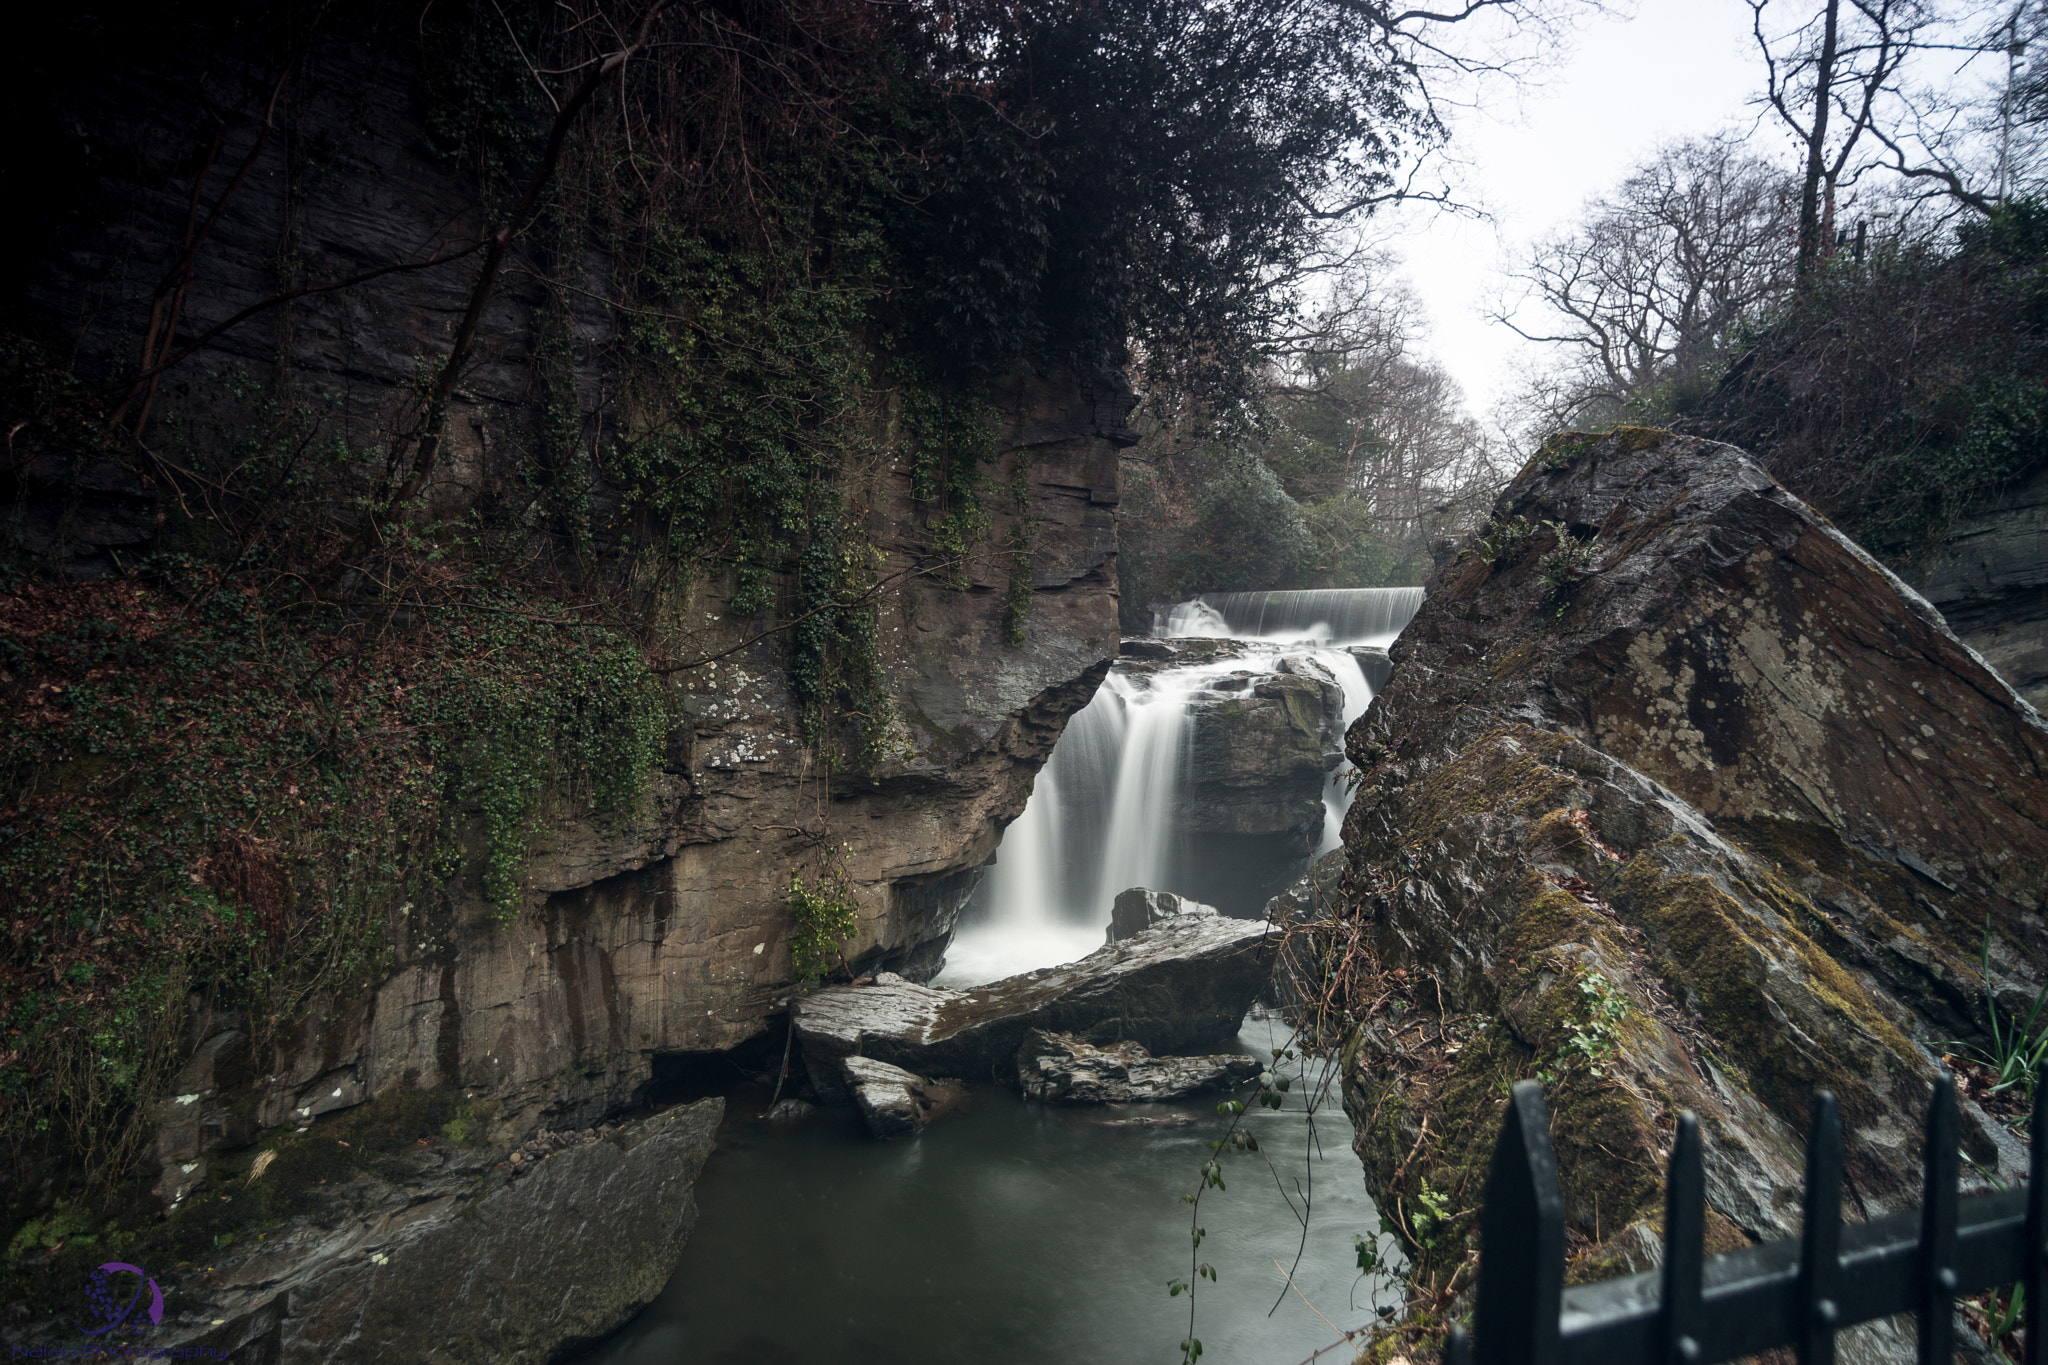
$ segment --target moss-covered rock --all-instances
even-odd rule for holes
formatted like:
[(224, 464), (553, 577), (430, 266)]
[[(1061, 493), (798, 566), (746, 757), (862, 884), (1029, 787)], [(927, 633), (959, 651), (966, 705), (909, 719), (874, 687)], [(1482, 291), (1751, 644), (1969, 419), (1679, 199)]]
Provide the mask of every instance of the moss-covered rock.
[[(1702, 1116), (1716, 1244), (1786, 1233), (1796, 1226), (1802, 1140), (1812, 1091), (1827, 1087), (1841, 1100), (1854, 1198), (1870, 1214), (1917, 1201), (1920, 1117), (1939, 1050), (1984, 1030), (1977, 965), (1986, 945), (1999, 998), (2031, 1001), (2048, 975), (2048, 728), (1954, 638), (1926, 605), (1733, 449), (1643, 429), (1568, 435), (1547, 446), (1508, 490), (1499, 523), (1559, 528), (1592, 547), (1583, 573), (1561, 588), (1540, 573), (1541, 532), (1520, 553), (1451, 560), (1393, 652), (1395, 676), (1346, 741), (1364, 775), (1345, 827), (1353, 912), (1367, 916), (1390, 991), (1346, 1043), (1345, 1100), (1376, 1197), (1409, 1244), (1419, 1283), (1448, 1304), (1469, 1284), (1475, 1212), (1510, 1081), (1532, 1075), (1545, 1081), (1569, 1221), (1574, 1275), (1591, 1278), (1624, 1265), (1661, 1223), (1662, 1163), (1679, 1112)], [(1973, 1105), (1964, 1140), (1974, 1160), (1995, 1166), (2013, 1150)]]

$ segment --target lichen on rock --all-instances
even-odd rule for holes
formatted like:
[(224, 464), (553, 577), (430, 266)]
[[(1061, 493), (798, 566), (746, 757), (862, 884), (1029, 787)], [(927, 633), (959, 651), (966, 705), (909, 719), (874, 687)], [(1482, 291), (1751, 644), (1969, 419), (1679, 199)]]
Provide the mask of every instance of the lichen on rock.
[[(1661, 1172), (1676, 1115), (1695, 1110), (1706, 1128), (1711, 1235), (1719, 1248), (1797, 1228), (1801, 1139), (1813, 1090), (1831, 1089), (1842, 1103), (1853, 1202), (1868, 1216), (1918, 1200), (1919, 1116), (1941, 1051), (1983, 1030), (1976, 967), (1988, 934), (1994, 993), (2031, 1000), (2048, 974), (2048, 729), (1923, 601), (1731, 447), (1636, 428), (1554, 442), (1507, 489), (1497, 519), (1541, 528), (1498, 556), (1467, 552), (1442, 566), (1421, 611), (1393, 648), (1394, 677), (1346, 739), (1363, 777), (1344, 829), (1351, 888), (1337, 915), (1365, 917), (1383, 969), (1406, 980), (1347, 1040), (1345, 1096), (1376, 1197), (1407, 1238), (1419, 1278), (1441, 1289), (1469, 1286), (1474, 1214), (1509, 1081), (1535, 1075), (1546, 1081), (1578, 1274), (1617, 1264), (1621, 1238), (1661, 1226)], [(1995, 1122), (1971, 1105), (1964, 1141), (1970, 1159), (1998, 1172), (2018, 1154)], [(1583, 572), (1546, 582), (1542, 563), (1555, 535), (1585, 548)]]

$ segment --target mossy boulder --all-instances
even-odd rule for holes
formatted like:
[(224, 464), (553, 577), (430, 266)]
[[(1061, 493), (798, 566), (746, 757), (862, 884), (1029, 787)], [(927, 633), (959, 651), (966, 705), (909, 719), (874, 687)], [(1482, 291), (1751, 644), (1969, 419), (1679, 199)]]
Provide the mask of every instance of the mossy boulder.
[[(1620, 1265), (1661, 1221), (1662, 1167), (1677, 1114), (1693, 1109), (1704, 1122), (1714, 1238), (1725, 1244), (1795, 1229), (1809, 1096), (1826, 1087), (1841, 1099), (1854, 1199), (1868, 1215), (1918, 1202), (1920, 1118), (1941, 1051), (1985, 1037), (1979, 962), (1988, 945), (1992, 992), (2010, 1004), (2034, 999), (2048, 975), (2048, 727), (1907, 588), (1733, 448), (1643, 428), (1555, 441), (1508, 488), (1496, 517), (1539, 528), (1511, 553), (1447, 559), (1420, 612), (1393, 648), (1394, 676), (1346, 741), (1364, 777), (1345, 825), (1351, 913), (1367, 918), (1389, 991), (1348, 1042), (1345, 1098), (1377, 1198), (1408, 1239), (1420, 1281), (1443, 1293), (1469, 1284), (1475, 1209), (1511, 1080), (1545, 1080), (1579, 1273)], [(2018, 1155), (2002, 1128), (1971, 1104), (1964, 1139), (1971, 1159), (1995, 1170)], [(1583, 572), (1560, 588), (1541, 567), (1563, 537), (1589, 548)]]

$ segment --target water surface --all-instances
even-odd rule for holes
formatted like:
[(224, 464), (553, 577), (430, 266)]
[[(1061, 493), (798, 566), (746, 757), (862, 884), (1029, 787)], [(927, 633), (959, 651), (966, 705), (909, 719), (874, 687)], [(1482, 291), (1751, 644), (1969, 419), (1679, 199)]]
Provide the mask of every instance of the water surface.
[[(757, 1090), (731, 1094), (727, 1121), (697, 1189), (702, 1219), (660, 1300), (581, 1365), (974, 1364), (1175, 1363), (1188, 1326), (1187, 1299), (1168, 1297), (1168, 1279), (1189, 1277), (1189, 1209), (1178, 1196), (1195, 1189), (1208, 1146), (1223, 1130), (1213, 1101), (1097, 1108), (1044, 1107), (996, 1086), (975, 1086), (969, 1105), (909, 1141), (875, 1142), (851, 1109), (822, 1109), (799, 1123), (769, 1124), (754, 1117), (767, 1097)], [(1369, 1317), (1368, 1291), (1357, 1275), (1352, 1236), (1378, 1227), (1344, 1117), (1333, 1101), (1318, 1114), (1319, 1152), (1295, 1096), (1285, 1113), (1256, 1110), (1246, 1120), (1262, 1151), (1225, 1158), (1225, 1189), (1206, 1191), (1199, 1214), (1207, 1233), (1200, 1256), (1219, 1270), (1218, 1283), (1202, 1282), (1195, 1326), (1207, 1361), (1294, 1364)], [(1269, 1024), (1249, 1022), (1237, 1042), (1243, 1051), (1267, 1055)], [(1127, 1125), (1137, 1118), (1193, 1117), (1188, 1126)], [(1291, 1293), (1274, 1261), (1291, 1268), (1302, 1251)], [(1311, 1200), (1306, 1242), (1294, 1210)]]

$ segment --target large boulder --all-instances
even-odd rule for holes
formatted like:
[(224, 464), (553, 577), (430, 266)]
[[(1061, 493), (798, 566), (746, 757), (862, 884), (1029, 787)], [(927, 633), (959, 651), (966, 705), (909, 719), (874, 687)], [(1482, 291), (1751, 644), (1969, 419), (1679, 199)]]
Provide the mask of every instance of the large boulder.
[[(1569, 1217), (1594, 1242), (1660, 1216), (1663, 1156), (1675, 1114), (1695, 1109), (1705, 1123), (1710, 1223), (1720, 1246), (1796, 1228), (1808, 1100), (1822, 1086), (1840, 1098), (1853, 1198), (1867, 1216), (1918, 1202), (1921, 1115), (1945, 1040), (1985, 1040), (1978, 960), (1988, 950), (1993, 992), (2007, 1004), (2032, 1000), (2048, 977), (2048, 728), (1919, 597), (1732, 447), (1627, 428), (1555, 442), (1511, 484), (1491, 525), (1438, 571), (1426, 604), (1394, 647), (1395, 675), (1348, 737), (1364, 779), (1345, 823), (1352, 888), (1338, 915), (1362, 915), (1385, 988), (1347, 1053), (1346, 1099), (1380, 1204), (1407, 1223), (1423, 1280), (1456, 1275), (1499, 1120), (1506, 1079), (1546, 1076)], [(1973, 1161), (2011, 1176), (2018, 1151), (2001, 1125), (1970, 1102), (1963, 1145)]]
[[(1241, 1054), (1194, 1057), (1154, 1057), (1140, 1045), (1129, 1041), (1099, 1046), (1073, 1034), (1031, 1030), (1017, 1056), (1018, 1081), (1025, 1096), (1048, 1102), (1087, 1104), (1166, 1101), (1236, 1087), (1256, 1078), (1263, 1068), (1257, 1058)], [(847, 1059), (849, 1068), (860, 1059)]]
[(850, 1056), (841, 1060), (841, 1069), (854, 1102), (873, 1136), (884, 1139), (913, 1135), (954, 1106), (961, 1097), (957, 1083), (931, 1081), (905, 1069), (866, 1057)]
[[(296, 1365), (317, 1362), (547, 1362), (618, 1328), (654, 1298), (669, 1278), (698, 1217), (693, 1185), (713, 1145), (724, 1102), (714, 1097), (623, 1126), (528, 1145), (519, 1152), (547, 1151), (542, 1160), (497, 1161), (495, 1151), (438, 1144), (407, 1159), (408, 1176), (360, 1177), (329, 1191), (304, 1192), (319, 1209), (209, 1256), (206, 1268), (182, 1277), (173, 1307), (150, 1348), (212, 1348), (227, 1356)], [(242, 1184), (282, 1177), (256, 1165)]]
[(1115, 942), (1130, 938), (1160, 922), (1180, 916), (1213, 916), (1219, 913), (1216, 908), (1170, 892), (1157, 891), (1142, 887), (1132, 887), (1118, 894), (1113, 902), (1111, 922), (1105, 932), (1107, 942)]
[(1270, 973), (1275, 942), (1263, 923), (1217, 917), (1176, 917), (1125, 941), (1111, 943), (1078, 962), (1023, 974), (965, 991), (930, 987), (895, 978), (866, 986), (831, 986), (794, 1002), (794, 1024), (808, 1075), (822, 1099), (843, 1103), (852, 1097), (845, 1059), (865, 1056), (922, 1075), (1007, 1079), (1015, 1074), (1016, 1053), (1031, 1029), (1082, 1034), (1096, 1042), (1135, 1041), (1154, 1053), (1176, 1052), (1222, 1041), (1233, 1036)]

